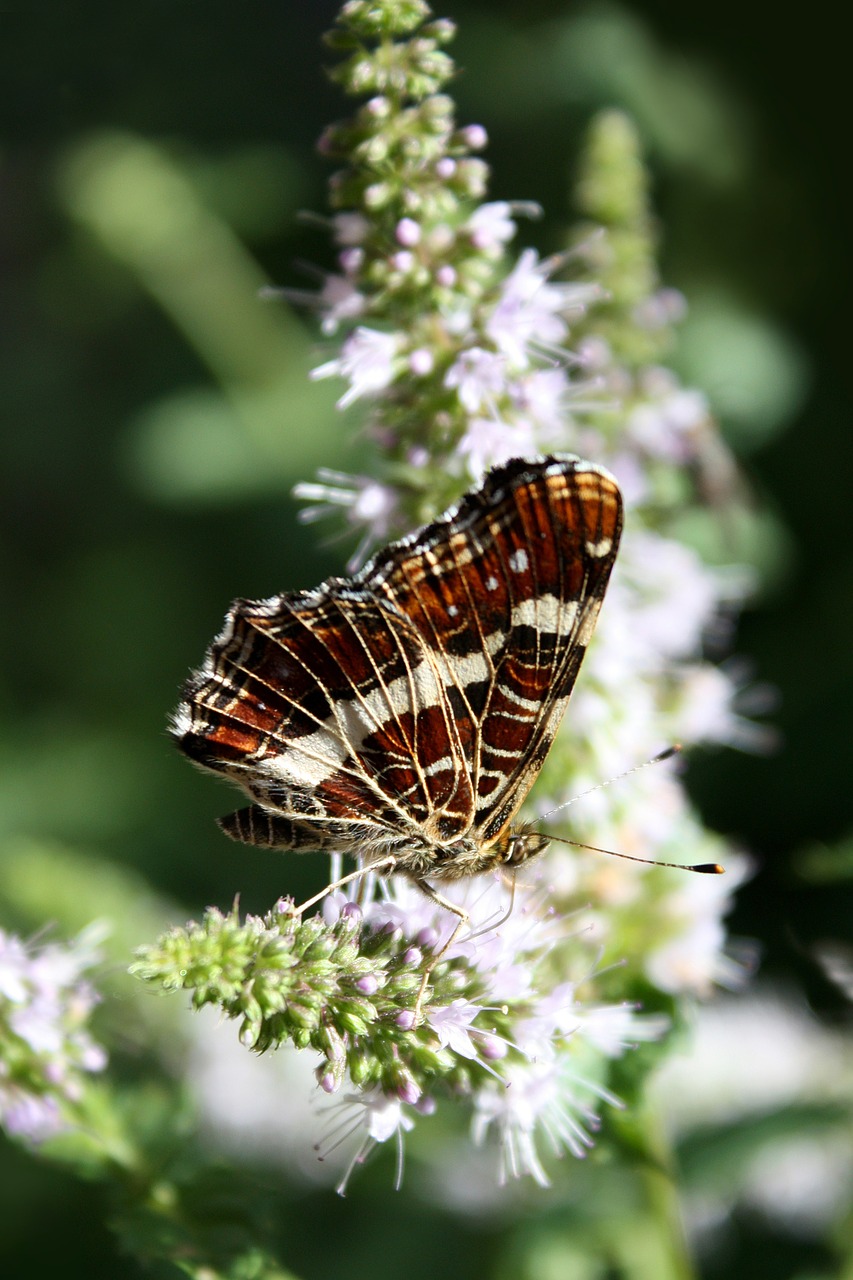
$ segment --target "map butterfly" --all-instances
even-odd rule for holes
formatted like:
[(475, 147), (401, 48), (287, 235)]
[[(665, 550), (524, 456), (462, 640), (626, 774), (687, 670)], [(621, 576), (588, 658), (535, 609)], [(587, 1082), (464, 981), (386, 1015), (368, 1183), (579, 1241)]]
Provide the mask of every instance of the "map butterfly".
[(541, 767), (563, 715), (596, 621), (617, 552), (622, 524), (622, 502), (616, 482), (605, 470), (575, 457), (513, 460), (488, 472), (482, 483), (436, 521), (383, 549), (353, 578), (331, 578), (316, 589), (233, 603), (199, 670), (191, 676), (171, 727), (179, 746), (193, 761), (238, 783), (254, 803), (219, 821), (226, 834), (247, 844), (286, 850), (337, 850), (407, 876), (436, 898), (427, 880), (453, 880), (524, 862), (547, 845), (548, 837), (511, 824)]

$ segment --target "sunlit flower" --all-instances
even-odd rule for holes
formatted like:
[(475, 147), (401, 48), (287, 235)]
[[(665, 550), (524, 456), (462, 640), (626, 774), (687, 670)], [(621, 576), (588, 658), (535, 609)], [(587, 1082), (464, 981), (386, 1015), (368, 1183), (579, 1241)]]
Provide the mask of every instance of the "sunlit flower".
[(700, 391), (682, 387), (669, 371), (660, 369), (649, 370), (641, 388), (641, 398), (628, 414), (625, 427), (626, 438), (651, 457), (665, 458), (673, 462), (685, 462), (696, 454), (700, 429), (708, 424), (710, 413), (706, 397)]
[(466, 430), (459, 443), (458, 453), (466, 462), (466, 468), (471, 477), (478, 478), (488, 469), (518, 456), (528, 456), (537, 452), (535, 431), (531, 422), (522, 420), (506, 421), (487, 418), (475, 417), (470, 419)]
[[(625, 858), (554, 844), (512, 884), (498, 875), (447, 885), (441, 906), (403, 878), (366, 875), (352, 901), (338, 889), (307, 919), (286, 902), (260, 920), (208, 911), (202, 923), (174, 930), (138, 960), (140, 976), (188, 991), (238, 1021), (242, 1042), (260, 1051), (288, 1042), (311, 1052), (316, 1096), (344, 1098), (321, 1153), (352, 1150), (340, 1188), (376, 1146), (396, 1144), (401, 1177), (404, 1134), (444, 1096), (469, 1105), (475, 1142), (497, 1136), (501, 1180), (526, 1175), (547, 1186), (546, 1154), (584, 1156), (592, 1144), (600, 1107), (621, 1105), (607, 1087), (613, 1060), (667, 1031), (667, 1019), (643, 1014), (633, 997), (650, 985), (669, 1001), (737, 983), (745, 972), (728, 947), (723, 919), (746, 869), (739, 861), (720, 879), (626, 861), (717, 862), (721, 842), (700, 826), (673, 762), (632, 773), (668, 740), (750, 743), (743, 680), (705, 661), (706, 642), (741, 602), (746, 588), (670, 534), (692, 507), (686, 470), (714, 429), (703, 393), (684, 386), (662, 363), (671, 326), (684, 310), (681, 295), (656, 285), (638, 155), (628, 156), (606, 216), (623, 209), (626, 235), (584, 232), (586, 249), (543, 261), (533, 248), (512, 249), (517, 216), (533, 207), (483, 199), (487, 168), (472, 152), (486, 145), (482, 126), (458, 127), (444, 85), (452, 70), (438, 23), (407, 40), (384, 39), (376, 54), (362, 31), (353, 42), (359, 55), (340, 69), (345, 88), (374, 94), (349, 122), (326, 133), (325, 148), (344, 164), (333, 179), (332, 199), (358, 206), (336, 212), (333, 223), (339, 269), (312, 299), (326, 335), (348, 329), (337, 352), (311, 375), (343, 379), (340, 409), (365, 400), (366, 438), (378, 454), (375, 478), (326, 471), (295, 489), (309, 522), (336, 510), (363, 537), (348, 567), (360, 566), (369, 549), (398, 531), (414, 528), (462, 490), (463, 473), (476, 478), (500, 462), (554, 451), (583, 453), (612, 467), (624, 491), (629, 518), (614, 576), (569, 717), (530, 797), (525, 816), (539, 812), (543, 832), (572, 832)], [(377, 666), (378, 693), (363, 695), (368, 719), (397, 705)], [(404, 147), (396, 99), (375, 89), (391, 77), (409, 112)], [(344, 7), (341, 24), (375, 23), (375, 11), (358, 3)], [(569, 265), (591, 274), (561, 280)], [(631, 976), (618, 997), (617, 970)]]
[(358, 290), (352, 280), (345, 276), (330, 274), (326, 278), (322, 289), (317, 298), (317, 305), (322, 317), (321, 326), (324, 333), (328, 335), (334, 334), (342, 324), (351, 321), (363, 313), (365, 302), (364, 295)]
[(340, 357), (327, 362), (313, 370), (311, 376), (315, 379), (337, 376), (345, 378), (349, 383), (349, 388), (338, 401), (338, 407), (344, 409), (360, 398), (373, 395), (387, 387), (394, 377), (394, 364), (401, 340), (394, 334), (382, 332), (362, 326), (347, 337), (342, 345)]
[[(552, 1055), (545, 1061), (516, 1063), (505, 1069), (505, 1082), (487, 1084), (476, 1096), (472, 1133), (474, 1143), (483, 1144), (491, 1128), (496, 1132), (499, 1145), (499, 1180), (502, 1185), (511, 1177), (531, 1176), (540, 1186), (549, 1187), (550, 1179), (542, 1162), (541, 1149), (543, 1143), (555, 1157), (568, 1152), (581, 1159), (595, 1143), (592, 1136), (599, 1126), (598, 1114), (584, 1095), (584, 1087), (573, 1080), (565, 1062)], [(603, 1100), (618, 1106), (619, 1100), (604, 1090)]]
[(471, 1033), (471, 1024), (481, 1011), (481, 1006), (459, 998), (447, 1006), (431, 1010), (429, 1016), (429, 1024), (436, 1033), (440, 1045), (449, 1047), (454, 1053), (466, 1058), (474, 1058), (478, 1055), (479, 1049)]
[(398, 496), (395, 490), (369, 477), (351, 475), (326, 469), (319, 469), (320, 483), (302, 482), (293, 488), (294, 497), (313, 504), (300, 510), (299, 517), (303, 523), (310, 523), (323, 518), (335, 510), (343, 509), (350, 523), (363, 531), (361, 543), (351, 557), (348, 566), (351, 571), (359, 567), (369, 549), (387, 538), (397, 510)]
[(501, 394), (506, 392), (507, 385), (506, 360), (501, 354), (475, 346), (462, 351), (445, 376), (444, 382), (446, 387), (456, 389), (461, 405), (470, 414), (477, 414), (483, 409), (493, 408)]
[(562, 348), (569, 331), (567, 317), (573, 313), (579, 315), (600, 295), (596, 286), (581, 284), (559, 284), (549, 280), (551, 268), (540, 260), (534, 250), (523, 251), (512, 271), (502, 283), (499, 298), (485, 324), (486, 335), (507, 358), (512, 369), (524, 369), (539, 352), (565, 354)]
[(398, 1098), (390, 1097), (376, 1088), (346, 1094), (339, 1104), (339, 1114), (335, 1124), (329, 1128), (326, 1138), (320, 1145), (321, 1158), (325, 1159), (342, 1144), (351, 1147), (355, 1143), (356, 1148), (337, 1187), (339, 1194), (344, 1194), (354, 1169), (365, 1162), (375, 1147), (394, 1139), (397, 1149), (397, 1171), (395, 1182), (397, 1189), (402, 1184), (403, 1164), (403, 1135), (413, 1129), (415, 1121), (405, 1103)]
[(507, 201), (496, 201), (480, 205), (468, 219), (464, 228), (475, 248), (484, 252), (494, 251), (514, 238), (517, 228), (511, 216), (512, 207)]
[(336, 243), (347, 246), (361, 244), (370, 233), (371, 223), (362, 213), (354, 211), (345, 211), (335, 214), (332, 220), (333, 224), (333, 233)]

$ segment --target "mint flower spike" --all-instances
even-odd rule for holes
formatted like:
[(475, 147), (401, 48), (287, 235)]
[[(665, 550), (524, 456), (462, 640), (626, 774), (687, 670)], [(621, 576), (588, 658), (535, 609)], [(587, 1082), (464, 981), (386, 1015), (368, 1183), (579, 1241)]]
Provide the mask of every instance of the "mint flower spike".
[(601, 293), (595, 282), (552, 279), (563, 259), (543, 262), (531, 248), (512, 261), (506, 253), (520, 215), (537, 216), (541, 211), (529, 201), (483, 201), (489, 169), (477, 154), (488, 142), (482, 125), (457, 126), (452, 100), (441, 90), (454, 72), (452, 61), (440, 49), (453, 37), (453, 25), (430, 19), (427, 5), (343, 6), (332, 44), (347, 55), (332, 75), (350, 95), (371, 95), (350, 120), (326, 131), (321, 149), (343, 163), (331, 182), (333, 236), (338, 249), (338, 266), (312, 300), (325, 335), (344, 334), (337, 351), (314, 370), (313, 378), (341, 378), (340, 408), (364, 403), (369, 413), (367, 432), (380, 451), (379, 476), (325, 478), (297, 486), (296, 495), (312, 503), (304, 515), (309, 521), (342, 508), (348, 524), (362, 532), (361, 542), (348, 567), (357, 568), (378, 543), (425, 522), (487, 468), (513, 457), (545, 453), (561, 444), (565, 418), (600, 398), (598, 374), (569, 377), (569, 368), (581, 369), (568, 344), (572, 327)]
[(100, 960), (104, 928), (95, 923), (68, 944), (57, 942), (28, 943), (0, 928), (0, 1123), (10, 1136), (35, 1145), (73, 1126), (87, 1074), (104, 1070), (107, 1059), (104, 1049), (92, 1038), (88, 1027), (89, 1017), (99, 998), (87, 975)]
[[(514, 246), (518, 220), (531, 206), (487, 198), (483, 126), (458, 127), (448, 95), (450, 25), (432, 22), (426, 4), (389, 1), (344, 5), (331, 43), (344, 57), (334, 76), (347, 93), (369, 95), (349, 120), (328, 129), (320, 145), (340, 166), (331, 181), (331, 230), (338, 261), (313, 300), (329, 348), (312, 376), (340, 380), (339, 408), (362, 410), (376, 473), (350, 477), (331, 469), (298, 488), (308, 522), (337, 511), (360, 539), (351, 570), (378, 544), (430, 521), (488, 468), (513, 457), (562, 452), (590, 457), (614, 471), (626, 502), (626, 530), (606, 604), (561, 732), (530, 795), (532, 817), (587, 791), (571, 815), (576, 821), (524, 875), (511, 911), (508, 887), (497, 877), (449, 884), (450, 912), (397, 875), (349, 894), (343, 885), (327, 895), (317, 916), (284, 902), (262, 919), (212, 911), (141, 952), (134, 970), (146, 981), (188, 992), (195, 1007), (212, 1004), (237, 1023), (242, 1043), (259, 1052), (287, 1043), (312, 1054), (319, 1097), (335, 1095), (333, 1129), (319, 1149), (328, 1158), (352, 1144), (342, 1181), (379, 1145), (396, 1142), (400, 1167), (403, 1137), (446, 1098), (469, 1108), (474, 1143), (495, 1146), (499, 1181), (524, 1176), (546, 1186), (551, 1173), (545, 1153), (585, 1156), (606, 1109), (633, 1102), (612, 1092), (613, 1064), (629, 1047), (662, 1038), (681, 1001), (739, 981), (744, 973), (727, 954), (723, 918), (747, 867), (701, 826), (671, 761), (604, 792), (590, 788), (648, 757), (660, 741), (748, 743), (750, 735), (733, 674), (704, 660), (704, 641), (746, 594), (745, 575), (715, 569), (672, 534), (698, 511), (690, 480), (717, 431), (702, 393), (682, 385), (663, 362), (685, 301), (658, 280), (646, 179), (635, 132), (623, 116), (607, 114), (593, 125), (580, 190), (585, 222), (558, 259)], [(727, 864), (729, 875), (714, 879), (579, 854), (558, 842), (567, 837), (662, 863)], [(657, 1012), (639, 1012), (638, 994)]]
[[(325, 1159), (340, 1145), (357, 1144), (350, 1172), (379, 1144), (399, 1138), (432, 1112), (441, 1096), (470, 1100), (477, 1114), (491, 1107), (492, 1121), (476, 1120), (475, 1137), (482, 1143), (492, 1122), (502, 1143), (514, 1142), (519, 1122), (514, 1112), (499, 1119), (490, 1090), (504, 1091), (510, 1079), (535, 1095), (540, 1063), (558, 1059), (561, 1052), (599, 1052), (601, 1016), (581, 998), (580, 988), (550, 974), (554, 945), (565, 948), (564, 960), (586, 975), (596, 960), (585, 937), (567, 938), (565, 924), (547, 908), (542, 887), (519, 888), (511, 914), (509, 890), (498, 877), (451, 885), (447, 895), (471, 920), (470, 928), (457, 932), (457, 920), (405, 880), (390, 880), (385, 898), (359, 906), (338, 890), (324, 900), (322, 914), (300, 919), (285, 899), (263, 919), (209, 910), (201, 922), (170, 930), (156, 945), (141, 950), (132, 971), (145, 981), (188, 992), (196, 1009), (211, 1003), (238, 1023), (241, 1042), (259, 1053), (287, 1042), (318, 1055), (315, 1077), (322, 1093), (344, 1095), (345, 1115), (319, 1147)], [(561, 1128), (554, 1119), (554, 1089), (562, 1090), (563, 1105), (579, 1125), (595, 1126), (595, 1101), (616, 1101), (598, 1086), (562, 1075), (547, 1095), (542, 1090), (544, 1135), (555, 1150), (579, 1150), (567, 1121)], [(660, 1035), (666, 1023), (621, 1008), (620, 1032), (608, 1035), (607, 1056), (617, 1056), (636, 1040)], [(531, 1102), (524, 1111), (528, 1147), (534, 1145), (541, 1117)], [(533, 1157), (518, 1164), (521, 1172), (533, 1172)], [(414, 1013), (422, 989), (421, 1019)]]

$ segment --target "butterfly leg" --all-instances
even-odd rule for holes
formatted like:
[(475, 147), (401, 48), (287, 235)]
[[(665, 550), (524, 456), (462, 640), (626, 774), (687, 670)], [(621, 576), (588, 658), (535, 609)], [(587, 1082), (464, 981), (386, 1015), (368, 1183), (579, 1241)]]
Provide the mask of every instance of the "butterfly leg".
[(420, 984), (414, 1008), (416, 1026), (421, 1020), (421, 1006), (431, 974), (453, 944), (462, 928), (471, 921), (469, 914), (464, 908), (442, 896), (425, 880), (415, 880), (417, 887), (434, 903), (458, 917), (458, 922), (445, 943), (427, 965)]
[(324, 899), (328, 894), (357, 879), (372, 872), (378, 872), (384, 875), (390, 874), (395, 868), (397, 860), (393, 855), (386, 858), (371, 862), (336, 880), (329, 884), (322, 890), (298, 906), (294, 907), (292, 913), (299, 916), (306, 910)]

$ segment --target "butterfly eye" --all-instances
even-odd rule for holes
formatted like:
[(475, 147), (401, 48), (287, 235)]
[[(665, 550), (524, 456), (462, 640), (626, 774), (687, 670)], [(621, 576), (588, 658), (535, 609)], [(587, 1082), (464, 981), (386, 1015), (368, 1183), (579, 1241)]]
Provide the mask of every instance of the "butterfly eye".
[(518, 833), (509, 837), (503, 860), (507, 865), (518, 865), (524, 862), (530, 856), (528, 848), (529, 838), (522, 833)]
[(527, 861), (545, 849), (550, 842), (550, 837), (537, 832), (523, 831), (510, 836), (503, 859), (505, 864), (517, 866)]

